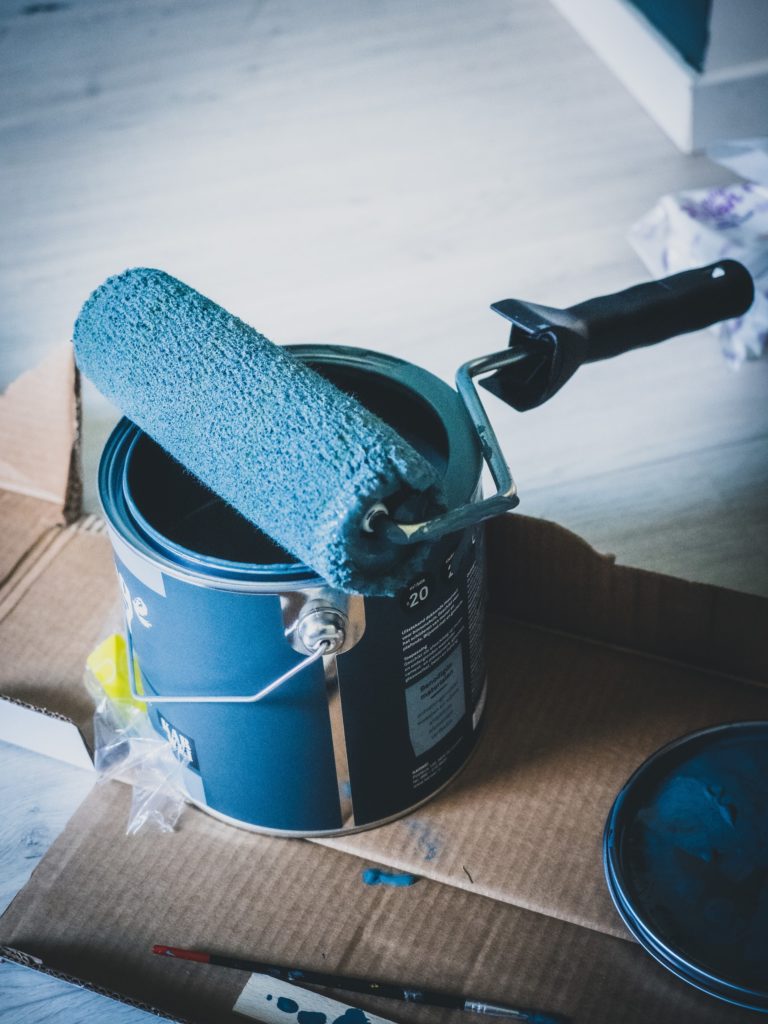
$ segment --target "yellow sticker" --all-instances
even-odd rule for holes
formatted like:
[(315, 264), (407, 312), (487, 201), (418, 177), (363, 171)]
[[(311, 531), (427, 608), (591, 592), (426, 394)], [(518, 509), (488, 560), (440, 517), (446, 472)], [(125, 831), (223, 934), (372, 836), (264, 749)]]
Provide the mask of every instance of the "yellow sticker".
[[(86, 663), (87, 668), (102, 687), (109, 698), (115, 701), (127, 702), (142, 710), (146, 710), (146, 703), (131, 698), (127, 656), (127, 647), (125, 639), (121, 634), (112, 634), (101, 643), (89, 656)], [(143, 692), (140, 669), (137, 661), (134, 656), (134, 669), (137, 691)]]

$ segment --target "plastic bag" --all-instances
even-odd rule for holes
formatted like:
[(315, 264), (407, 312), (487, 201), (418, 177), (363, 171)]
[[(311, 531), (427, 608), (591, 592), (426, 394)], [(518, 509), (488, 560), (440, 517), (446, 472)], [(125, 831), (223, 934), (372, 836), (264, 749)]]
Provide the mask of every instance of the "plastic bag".
[(707, 153), (713, 160), (750, 179), (718, 188), (693, 190), (665, 196), (629, 230), (629, 240), (653, 274), (659, 277), (726, 258), (736, 259), (749, 269), (755, 282), (755, 300), (751, 309), (741, 317), (715, 325), (709, 329), (718, 334), (725, 357), (734, 366), (761, 355), (768, 344), (768, 138), (716, 144)]
[[(85, 683), (96, 705), (94, 716), (94, 762), (100, 781), (119, 780), (132, 785), (133, 795), (126, 831), (130, 836), (142, 831), (170, 832), (174, 830), (184, 808), (186, 796), (183, 784), (183, 766), (167, 742), (156, 733), (149, 720), (144, 703), (133, 699), (130, 695), (126, 644), (123, 635), (111, 634), (89, 657), (86, 664)], [(137, 681), (140, 676), (136, 662)]]

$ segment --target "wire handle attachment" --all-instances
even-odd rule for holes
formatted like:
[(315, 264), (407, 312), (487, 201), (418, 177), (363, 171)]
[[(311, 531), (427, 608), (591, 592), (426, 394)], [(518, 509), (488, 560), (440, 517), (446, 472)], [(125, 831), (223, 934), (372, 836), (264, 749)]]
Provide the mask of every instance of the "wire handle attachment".
[(304, 647), (309, 653), (301, 661), (251, 695), (149, 695), (138, 692), (134, 666), (134, 651), (131, 630), (126, 620), (126, 637), (130, 693), (133, 699), (149, 704), (172, 703), (207, 703), (211, 704), (224, 703), (248, 704), (258, 702), (315, 662), (340, 650), (344, 645), (346, 637), (346, 616), (337, 609), (330, 606), (314, 607), (300, 619), (296, 627)]
[(409, 524), (396, 522), (388, 514), (385, 506), (377, 504), (366, 517), (366, 527), (393, 543), (401, 545), (432, 540), (449, 533), (455, 532), (497, 516), (516, 507), (519, 503), (515, 484), (493, 428), (474, 383), (474, 378), (506, 368), (526, 358), (527, 349), (516, 346), (470, 360), (462, 365), (456, 373), (456, 384), (459, 395), (469, 415), (479, 441), (483, 458), (489, 469), (496, 488), (496, 493), (477, 502), (469, 502), (425, 522)]

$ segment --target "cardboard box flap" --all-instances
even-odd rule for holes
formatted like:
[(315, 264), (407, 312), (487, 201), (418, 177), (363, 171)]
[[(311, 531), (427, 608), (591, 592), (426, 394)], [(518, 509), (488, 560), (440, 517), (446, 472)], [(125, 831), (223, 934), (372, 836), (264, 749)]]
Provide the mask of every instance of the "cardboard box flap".
[(43, 363), (15, 380), (0, 397), (0, 513), (4, 527), (0, 533), (0, 587), (50, 527), (77, 518), (80, 510), (80, 479), (77, 469), (79, 433), (79, 387), (70, 344), (56, 347)]
[(43, 363), (14, 380), (0, 399), (0, 489), (39, 498), (74, 512), (71, 501), (72, 454), (76, 447), (79, 431), (79, 387), (71, 344), (55, 346)]
[(549, 521), (524, 517), (514, 513), (488, 523), (489, 541), (493, 553), (489, 560), (489, 578), (492, 606), (499, 614), (606, 643), (757, 681), (768, 681), (768, 599), (616, 564), (612, 556), (599, 554), (577, 535)]
[[(367, 862), (305, 842), (276, 839), (231, 829), (197, 811), (190, 811), (177, 834), (124, 836), (130, 792), (114, 783), (95, 787), (0, 922), (0, 943), (41, 958), (47, 966), (202, 1024), (242, 1021), (230, 1011), (248, 975), (235, 971), (155, 957), (148, 950), (156, 942), (456, 992), (569, 1014), (575, 1022), (643, 1024), (649, 1020), (674, 1020), (679, 1024), (747, 1024), (755, 1015), (709, 998), (666, 972), (635, 944), (425, 880), (405, 889), (364, 886), (360, 875)], [(467, 1014), (360, 996), (355, 1004), (404, 1024), (465, 1024)]]
[(101, 518), (93, 516), (69, 527), (58, 529), (52, 542), (0, 601), (0, 646), (4, 655), (0, 662), (0, 695), (30, 704), (66, 718), (75, 724), (88, 746), (92, 746), (93, 703), (82, 682), (87, 654), (113, 629), (119, 597), (110, 546)]

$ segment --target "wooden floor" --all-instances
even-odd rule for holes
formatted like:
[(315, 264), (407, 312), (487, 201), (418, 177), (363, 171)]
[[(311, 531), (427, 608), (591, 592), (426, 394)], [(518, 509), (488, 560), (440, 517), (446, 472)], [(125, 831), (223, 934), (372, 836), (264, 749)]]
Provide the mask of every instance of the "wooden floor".
[[(324, 0), (183, 0), (58, 0), (50, 3), (0, 2), (0, 386), (41, 358), (51, 345), (69, 337), (79, 305), (102, 279), (131, 265), (155, 265), (183, 278), (280, 342), (320, 341), (369, 347), (408, 358), (449, 380), (462, 360), (505, 346), (507, 331), (487, 306), (505, 296), (562, 306), (645, 279), (646, 273), (626, 241), (627, 228), (665, 192), (726, 182), (729, 174), (700, 156), (682, 156), (545, 0)], [(768, 595), (768, 361), (729, 370), (712, 336), (702, 333), (583, 370), (549, 406), (522, 416), (488, 399), (521, 493), (521, 511), (557, 519), (624, 562)], [(85, 428), (87, 493), (92, 504), (95, 464), (112, 413), (88, 390)]]

